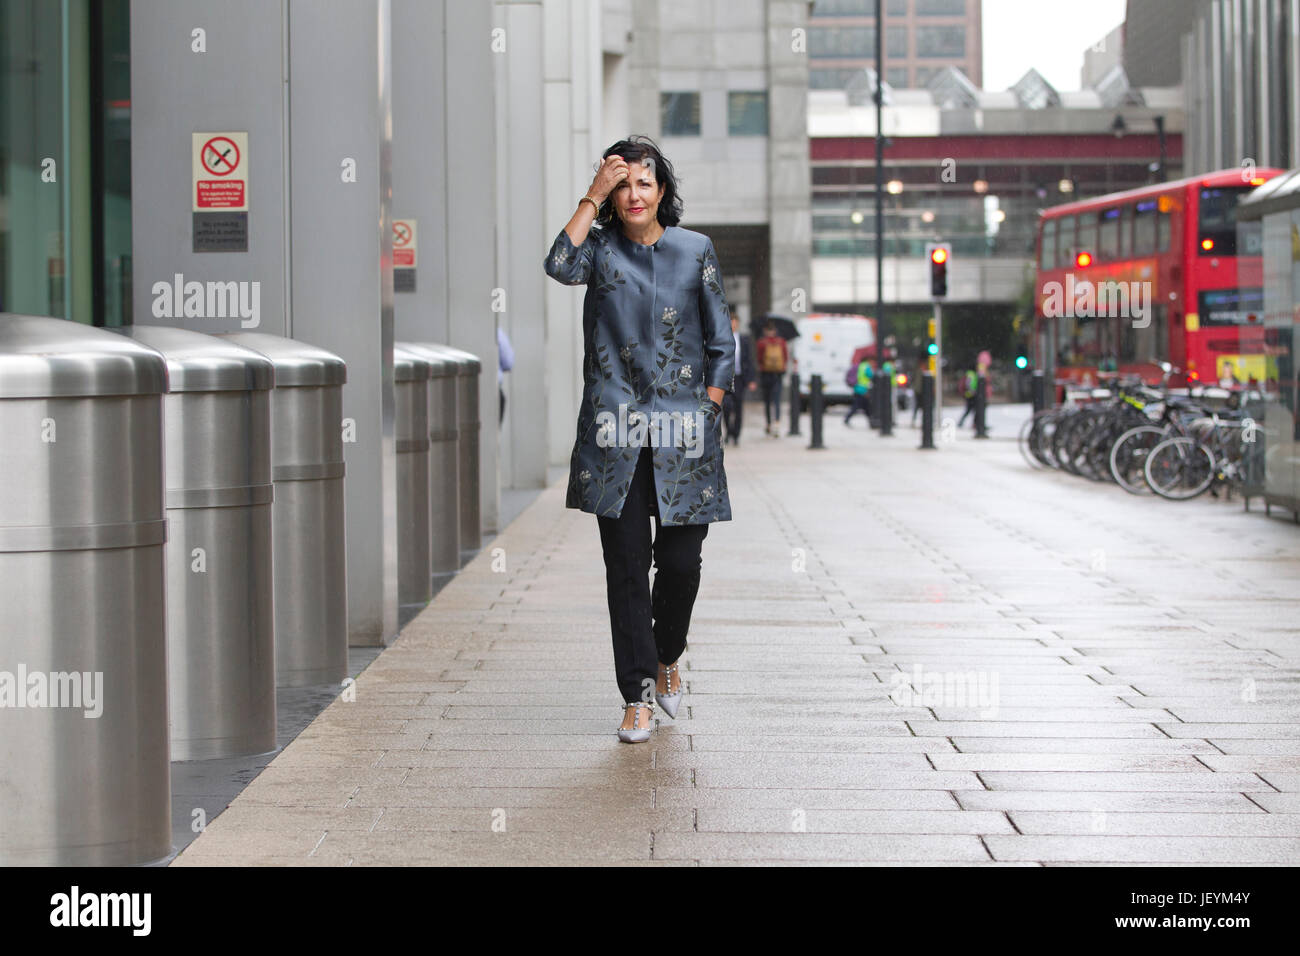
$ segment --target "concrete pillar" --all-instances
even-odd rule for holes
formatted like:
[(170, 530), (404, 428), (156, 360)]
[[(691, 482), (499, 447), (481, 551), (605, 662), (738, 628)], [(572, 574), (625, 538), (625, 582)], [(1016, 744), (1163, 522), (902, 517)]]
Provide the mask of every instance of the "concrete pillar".
[[(348, 575), (349, 633), (352, 644), (383, 644), (396, 636), (396, 497), (392, 391), (392, 292), (389, 193), (389, 0), (361, 0), (328, 6), (302, 0), (231, 0), (217, 7), (199, 0), (133, 0), (131, 12), (133, 281), (136, 323), (174, 325), (211, 333), (248, 329), (288, 336), (337, 352), (349, 363), (344, 416), (352, 421), (345, 450)], [(247, 132), (247, 150), (240, 160), (248, 175), (247, 252), (192, 252), (192, 132)], [(256, 315), (185, 315), (158, 292), (180, 273), (185, 281), (247, 283), (256, 290)]]
[(498, 0), (494, 7), (494, 25), (505, 48), (493, 58), (499, 100), (496, 107), (499, 164), (497, 174), (500, 219), (497, 235), (499, 285), (506, 295), (505, 323), (516, 353), (506, 417), (502, 481), (512, 488), (540, 488), (546, 485), (548, 453), (548, 384), (545, 307), (551, 281), (543, 272), (543, 261), (555, 234), (568, 221), (550, 222), (545, 201), (546, 170), (561, 159), (547, 155), (548, 138), (546, 126), (543, 64), (544, 38), (542, 4), (536, 0)]
[(806, 50), (793, 50), (794, 30), (808, 28), (808, 4), (794, 0), (767, 3), (768, 159), (770, 308), (781, 313), (812, 309), (810, 165), (807, 126), (808, 63)]
[[(257, 282), (258, 325), (245, 318), (245, 327), (277, 335), (288, 335), (287, 295), (286, 92), (283, 82), (286, 13), (283, 3), (260, 0), (232, 0), (218, 8), (198, 0), (133, 0), (131, 7), (131, 98), (132, 243), (134, 323), (178, 326), (209, 333), (240, 330), (240, 316), (186, 315), (164, 297), (160, 283), (173, 284), (178, 273), (187, 281)], [(191, 252), (192, 132), (245, 131), (249, 147), (241, 162), (249, 174), (248, 252)]]
[[(529, 162), (527, 149), (516, 155), (498, 149), (495, 115), (495, 59), (509, 55), (511, 36), (503, 53), (493, 52), (493, 14), (490, 4), (441, 0), (445, 5), (445, 83), (446, 245), (447, 273), (446, 298), (449, 344), (478, 356), (482, 362), (479, 397), (481, 419), (480, 448), (480, 502), (483, 531), (498, 532), (500, 520), (498, 357), (496, 325), (514, 310), (525, 309), (529, 300), (517, 298), (499, 278), (496, 251), (497, 211), (497, 165), (504, 162), (515, 178), (526, 178)], [(524, 349), (508, 327), (520, 366), (507, 377), (530, 374), (524, 366), (537, 366), (541, 350)], [(525, 391), (518, 402), (545, 401)], [(505, 312), (492, 311), (504, 304)]]
[(289, 0), (289, 46), (292, 335), (340, 354), (348, 362), (348, 383), (344, 391), (344, 417), (356, 426), (345, 447), (347, 524), (349, 635), (353, 645), (385, 645), (397, 635), (396, 481), (393, 418), (393, 295), (391, 217), (391, 29), (389, 0), (356, 0), (344, 4)]

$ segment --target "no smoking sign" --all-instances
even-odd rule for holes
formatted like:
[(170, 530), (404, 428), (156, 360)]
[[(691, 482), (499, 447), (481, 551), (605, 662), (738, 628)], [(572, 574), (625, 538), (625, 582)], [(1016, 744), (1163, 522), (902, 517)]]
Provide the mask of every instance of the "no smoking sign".
[(231, 212), (248, 210), (248, 132), (192, 133), (192, 211), (219, 210)]

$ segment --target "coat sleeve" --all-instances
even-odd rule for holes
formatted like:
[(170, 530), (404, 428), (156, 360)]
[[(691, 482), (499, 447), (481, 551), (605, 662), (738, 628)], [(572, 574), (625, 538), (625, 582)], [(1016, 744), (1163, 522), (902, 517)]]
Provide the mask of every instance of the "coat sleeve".
[(586, 284), (591, 274), (595, 248), (595, 239), (591, 231), (580, 246), (575, 246), (565, 230), (561, 229), (545, 259), (544, 267), (547, 274), (566, 286)]
[(733, 391), (733, 380), (736, 367), (736, 349), (730, 322), (730, 313), (723, 289), (721, 271), (712, 242), (708, 240), (702, 263), (702, 283), (700, 295), (700, 309), (707, 366), (705, 387), (717, 387), (728, 393)]

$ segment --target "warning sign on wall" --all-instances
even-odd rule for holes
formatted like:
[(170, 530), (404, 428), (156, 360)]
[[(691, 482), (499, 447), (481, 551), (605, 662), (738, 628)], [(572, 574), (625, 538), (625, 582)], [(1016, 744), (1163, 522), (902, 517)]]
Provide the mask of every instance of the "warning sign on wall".
[(191, 192), (194, 251), (247, 251), (247, 219), (249, 208), (249, 162), (248, 133), (244, 131), (192, 133), (192, 179)]
[(415, 219), (394, 219), (393, 224), (393, 246), (394, 290), (398, 292), (415, 292), (415, 284), (417, 261), (417, 225)]

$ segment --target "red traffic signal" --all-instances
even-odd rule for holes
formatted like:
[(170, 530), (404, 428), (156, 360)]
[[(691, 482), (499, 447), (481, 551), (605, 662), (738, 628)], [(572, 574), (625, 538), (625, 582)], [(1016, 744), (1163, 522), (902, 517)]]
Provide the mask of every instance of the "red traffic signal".
[(946, 297), (947, 293), (947, 268), (951, 253), (951, 247), (947, 244), (929, 244), (926, 250), (929, 261), (931, 298), (938, 299)]

